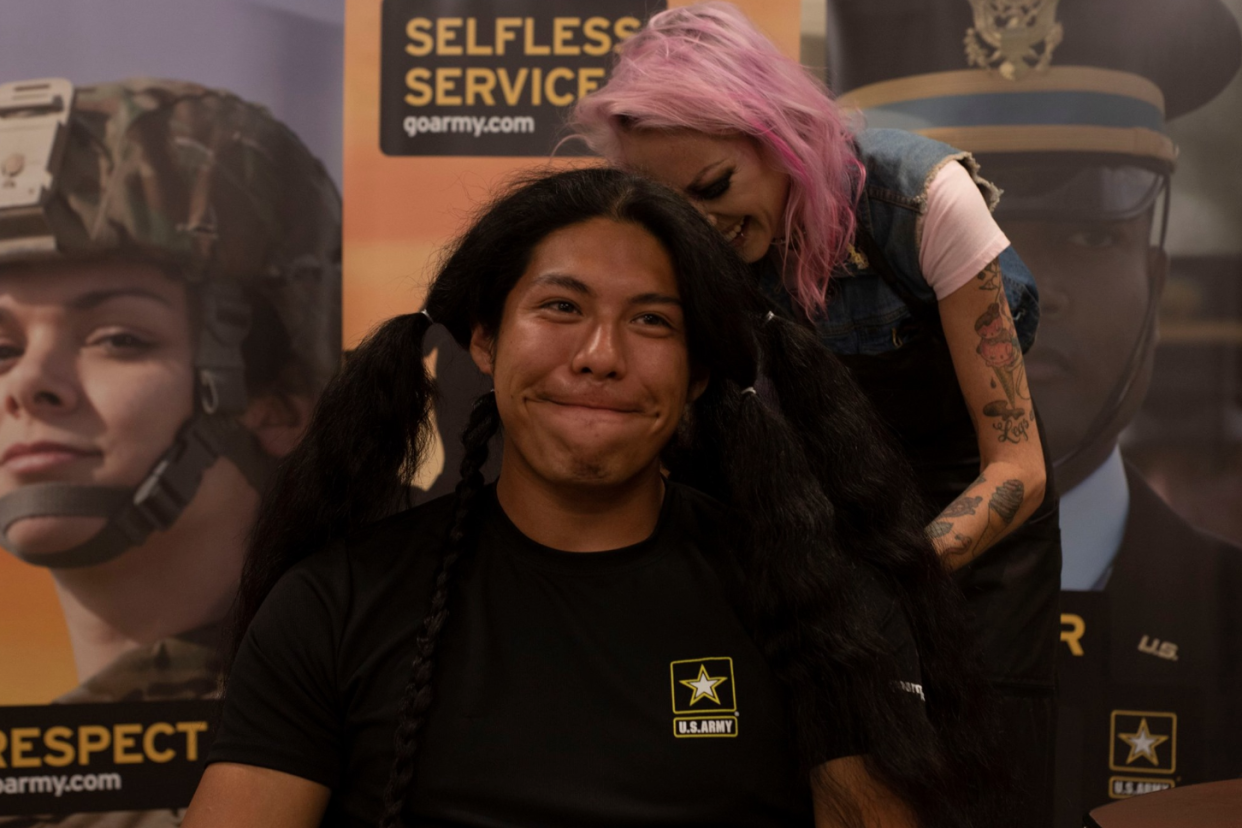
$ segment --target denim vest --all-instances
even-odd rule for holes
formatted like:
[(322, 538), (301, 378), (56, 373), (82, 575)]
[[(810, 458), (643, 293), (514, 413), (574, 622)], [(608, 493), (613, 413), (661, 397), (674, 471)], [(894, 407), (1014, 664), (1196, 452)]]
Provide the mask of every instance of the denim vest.
[[(871, 235), (905, 299), (875, 270), (865, 254), (856, 250), (832, 278), (826, 314), (816, 321), (820, 336), (825, 345), (837, 354), (876, 354), (897, 349), (907, 338), (907, 329), (919, 309), (910, 307), (911, 302), (935, 309), (937, 300), (919, 265), (919, 249), (929, 183), (946, 163), (961, 162), (974, 178), (991, 208), (1001, 195), (997, 188), (978, 176), (978, 167), (970, 154), (916, 134), (894, 129), (868, 129), (857, 134), (857, 146), (866, 170), (866, 187), (857, 209), (860, 230)], [(1024, 353), (1034, 341), (1039, 318), (1038, 294), (1032, 275), (1010, 246), (1000, 256), (1003, 284)]]
[[(859, 229), (849, 259), (830, 280), (827, 313), (814, 322), (821, 340), (847, 367), (885, 425), (905, 450), (932, 514), (944, 508), (976, 479), (980, 466), (978, 441), (939, 318), (936, 296), (919, 268), (918, 251), (929, 183), (944, 164), (959, 162), (968, 168), (990, 205), (1000, 196), (995, 187), (977, 176), (977, 166), (970, 155), (938, 142), (899, 130), (865, 130), (857, 136), (857, 150), (867, 170), (866, 188), (857, 208)], [(1050, 485), (1043, 502), (1026, 522), (954, 575), (971, 609), (970, 617), (988, 676), (1001, 685), (1046, 699), (1053, 689), (1060, 562), (1057, 498)], [(1000, 257), (1004, 285), (1023, 352), (1033, 343), (1040, 311), (1033, 278), (1010, 247)], [(773, 255), (755, 266), (764, 291), (793, 318), (800, 318), (780, 280)], [(1040, 417), (1034, 417), (1044, 446), (1044, 460), (1051, 481), (1051, 463)]]

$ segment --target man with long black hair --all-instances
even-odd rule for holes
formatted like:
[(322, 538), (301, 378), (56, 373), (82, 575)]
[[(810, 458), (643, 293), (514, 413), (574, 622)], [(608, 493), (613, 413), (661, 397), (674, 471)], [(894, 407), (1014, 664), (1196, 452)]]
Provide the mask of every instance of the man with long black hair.
[[(358, 349), (325, 395), (305, 441), (284, 465), (258, 525), (245, 572), (223, 721), (186, 826), (403, 825), (969, 825), (990, 788), (958, 610), (924, 530), (906, 468), (841, 366), (802, 328), (770, 314), (741, 262), (693, 207), (669, 190), (621, 172), (593, 168), (533, 179), (494, 203), (458, 242), (430, 289), (425, 312), (389, 320)], [(476, 404), (465, 434), (461, 481), (453, 495), (375, 522), (422, 459), (434, 391), (419, 354), (432, 320), (443, 325), (495, 384)], [(482, 483), (489, 442), (503, 428), (503, 467), (495, 487)], [(788, 426), (781, 413), (820, 420), (809, 442)]]

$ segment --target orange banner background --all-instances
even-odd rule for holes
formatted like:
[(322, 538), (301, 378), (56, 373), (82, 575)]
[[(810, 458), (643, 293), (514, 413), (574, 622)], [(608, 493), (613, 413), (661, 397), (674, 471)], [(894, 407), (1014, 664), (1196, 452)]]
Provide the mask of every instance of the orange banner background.
[[(485, 202), (495, 184), (520, 169), (543, 165), (563, 167), (584, 161), (497, 157), (387, 157), (380, 152), (380, 4), (374, 0), (347, 0), (345, 69), (344, 180), (344, 347), (352, 347), (377, 323), (394, 315), (417, 310), (434, 268), (436, 251), (459, 231), (472, 212)], [(800, 28), (800, 6), (797, 0), (734, 0), (789, 56), (798, 55)], [(689, 5), (675, 0), (669, 6)]]
[[(488, 197), (495, 184), (518, 169), (550, 163), (560, 166), (582, 161), (495, 157), (385, 157), (379, 149), (380, 0), (346, 0), (344, 108), (344, 342), (350, 348), (379, 320), (418, 309), (438, 251)], [(52, 579), (46, 570), (23, 564), (11, 556), (0, 553), (0, 649), (8, 663), (0, 689), (0, 705), (43, 704), (78, 685), (68, 634)], [(799, 3), (794, 0), (734, 0), (788, 54), (797, 55), (799, 41)]]

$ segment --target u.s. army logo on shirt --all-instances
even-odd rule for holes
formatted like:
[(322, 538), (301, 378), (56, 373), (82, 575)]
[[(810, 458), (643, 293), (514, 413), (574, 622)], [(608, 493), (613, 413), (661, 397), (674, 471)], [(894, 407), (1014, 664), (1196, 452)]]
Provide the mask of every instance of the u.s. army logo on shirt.
[(674, 661), (670, 665), (670, 682), (671, 686), (674, 736), (678, 738), (736, 737), (738, 726), (735, 682), (732, 660), (728, 657), (707, 657)]

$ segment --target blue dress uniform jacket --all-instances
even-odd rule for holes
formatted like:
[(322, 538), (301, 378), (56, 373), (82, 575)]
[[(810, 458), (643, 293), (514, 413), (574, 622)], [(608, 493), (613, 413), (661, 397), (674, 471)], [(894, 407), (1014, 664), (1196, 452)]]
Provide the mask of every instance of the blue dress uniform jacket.
[(1057, 825), (1061, 828), (1081, 827), (1084, 812), (1115, 799), (1194, 783), (1242, 776), (1242, 549), (1192, 527), (1159, 498), (1133, 468), (1126, 468), (1131, 500), (1124, 537), (1105, 590), (1098, 592), (1063, 591), (1059, 678), (1060, 712), (1057, 752)]

